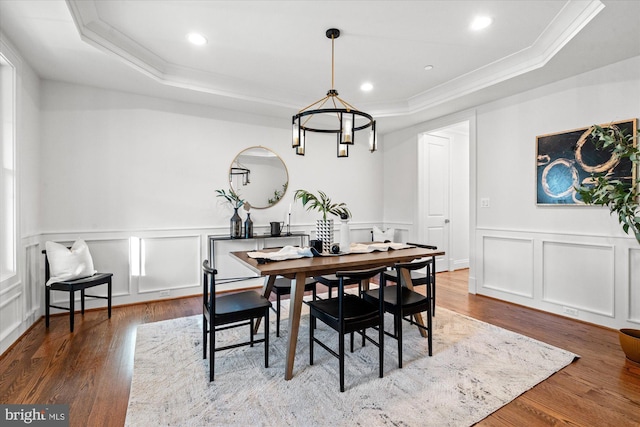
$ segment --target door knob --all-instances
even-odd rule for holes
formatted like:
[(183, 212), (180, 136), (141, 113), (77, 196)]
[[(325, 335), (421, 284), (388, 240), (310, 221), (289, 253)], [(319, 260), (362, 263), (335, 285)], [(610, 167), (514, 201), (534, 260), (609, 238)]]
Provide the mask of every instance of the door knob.
[(450, 223), (450, 220), (449, 219), (445, 219), (444, 222), (446, 224)]

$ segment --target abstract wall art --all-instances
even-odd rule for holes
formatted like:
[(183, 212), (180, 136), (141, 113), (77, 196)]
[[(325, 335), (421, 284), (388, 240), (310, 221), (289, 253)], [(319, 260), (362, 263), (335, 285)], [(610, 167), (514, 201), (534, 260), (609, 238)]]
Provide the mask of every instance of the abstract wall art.
[[(629, 159), (621, 159), (608, 150), (597, 150), (595, 144), (590, 135), (591, 127), (544, 135), (536, 137), (537, 145), (537, 205), (584, 205), (575, 188), (581, 185), (588, 185), (591, 179), (591, 175), (603, 173), (610, 179), (633, 180), (636, 174)], [(626, 133), (635, 135), (637, 130), (637, 119), (631, 119), (599, 125), (603, 127), (615, 126)]]

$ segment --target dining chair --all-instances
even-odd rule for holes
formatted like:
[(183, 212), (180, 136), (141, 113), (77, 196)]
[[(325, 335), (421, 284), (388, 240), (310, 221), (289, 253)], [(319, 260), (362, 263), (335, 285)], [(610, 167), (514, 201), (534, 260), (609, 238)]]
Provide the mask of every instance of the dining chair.
[[(412, 284), (415, 286), (427, 285), (431, 287), (431, 299), (432, 305), (431, 312), (434, 317), (435, 315), (436, 299), (436, 280), (435, 260), (431, 257), (431, 262), (425, 267), (425, 272), (411, 271)], [(396, 269), (391, 269), (384, 273), (387, 282), (397, 283), (397, 273)], [(435, 250), (437, 249), (437, 246), (413, 243), (406, 243), (409, 245)]]
[[(405, 269), (407, 273), (424, 268), (433, 261), (429, 259), (416, 262), (396, 263), (394, 267), (395, 268), (397, 277), (400, 277), (400, 283), (392, 286), (386, 286), (386, 278), (381, 284), (382, 291), (378, 289), (363, 291), (363, 299), (373, 304), (379, 304), (381, 297), (384, 302), (384, 310), (394, 315), (394, 333), (385, 332), (385, 334), (397, 340), (398, 344), (398, 360), (399, 368), (402, 368), (402, 338), (403, 336), (402, 325), (403, 320), (417, 326), (428, 333), (428, 354), (432, 357), (432, 317), (431, 310), (432, 306), (431, 291), (431, 286), (426, 286), (426, 296), (407, 288), (402, 273)], [(427, 315), (427, 326), (417, 323), (411, 316), (425, 311)]]
[[(379, 302), (374, 304), (361, 298), (359, 291), (357, 295), (345, 293), (345, 285), (350, 281), (355, 281), (359, 283), (366, 281), (384, 272), (386, 267), (378, 268), (354, 271), (340, 271), (335, 274), (338, 280), (338, 295), (334, 298), (313, 301), (309, 301), (310, 313), (310, 365), (314, 365), (314, 342), (319, 345), (339, 360), (340, 391), (344, 393), (344, 360), (345, 354), (344, 341), (346, 333), (350, 335), (351, 345), (351, 352), (353, 352), (353, 339), (354, 331), (362, 334), (363, 338), (371, 342), (379, 348), (379, 378), (383, 377), (384, 323), (384, 311), (383, 300), (384, 278), (381, 279), (381, 286), (374, 291), (379, 293)], [(314, 326), (317, 319), (338, 332), (338, 348), (337, 352), (321, 341), (314, 332)], [(367, 328), (374, 328), (378, 330), (378, 342), (367, 336), (363, 333)]]
[[(276, 336), (279, 337), (281, 312), (281, 296), (291, 294), (291, 280), (283, 277), (278, 277), (275, 281), (272, 290), (276, 295)], [(316, 289), (316, 281), (312, 278), (307, 278), (305, 282), (304, 292), (312, 292), (312, 299), (316, 300), (317, 296)]]
[[(207, 340), (209, 340), (210, 374), (210, 381), (214, 381), (214, 356), (215, 352), (248, 345), (253, 347), (254, 344), (264, 342), (265, 369), (268, 367), (269, 353), (269, 311), (272, 303), (265, 297), (254, 291), (245, 291), (220, 295), (216, 294), (215, 276), (217, 271), (209, 266), (209, 261), (205, 260), (202, 265), (203, 275), (203, 359), (207, 359)], [(215, 334), (220, 331), (247, 325), (250, 329), (250, 340), (219, 347), (215, 347)], [(253, 326), (255, 319), (264, 317), (264, 339), (255, 339)]]

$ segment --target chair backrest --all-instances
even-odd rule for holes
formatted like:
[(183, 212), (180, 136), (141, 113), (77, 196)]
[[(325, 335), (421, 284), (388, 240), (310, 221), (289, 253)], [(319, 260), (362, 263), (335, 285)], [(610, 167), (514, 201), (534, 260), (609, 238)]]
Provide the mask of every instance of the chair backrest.
[(338, 317), (342, 323), (344, 316), (344, 285), (348, 279), (356, 280), (360, 281), (370, 279), (380, 274), (379, 297), (379, 312), (381, 317), (384, 312), (384, 306), (383, 289), (386, 283), (386, 280), (383, 273), (387, 270), (385, 266), (375, 268), (362, 270), (339, 271), (335, 273), (337, 278), (339, 278), (338, 299)]
[(401, 270), (404, 269), (411, 271), (418, 270), (424, 268), (427, 270), (426, 276), (430, 278), (430, 271), (433, 260), (429, 258), (427, 259), (423, 259), (419, 261), (415, 262), (396, 263), (394, 266), (395, 270), (396, 268), (398, 280), (402, 283), (402, 279)]
[[(209, 261), (205, 260), (202, 265), (203, 275), (203, 303), (206, 307), (208, 305), (211, 314), (215, 313), (215, 275), (217, 274), (217, 270), (210, 267), (209, 265)], [(213, 318), (213, 314), (211, 317)]]

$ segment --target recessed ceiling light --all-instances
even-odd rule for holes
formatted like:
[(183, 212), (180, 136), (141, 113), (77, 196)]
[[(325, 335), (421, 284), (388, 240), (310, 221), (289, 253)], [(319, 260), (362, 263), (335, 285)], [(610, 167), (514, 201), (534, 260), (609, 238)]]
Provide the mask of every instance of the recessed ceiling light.
[(202, 35), (198, 33), (189, 33), (187, 36), (188, 41), (193, 44), (199, 46), (203, 45), (207, 43), (207, 39)]
[(476, 17), (475, 17), (470, 26), (471, 30), (477, 31), (486, 28), (492, 24), (492, 18), (488, 16), (478, 16)]
[(360, 87), (361, 90), (365, 92), (371, 91), (373, 89), (373, 85), (371, 83), (367, 82), (364, 82)]
[(435, 67), (432, 65), (426, 65), (425, 67), (424, 65), (424, 70), (427, 71), (431, 70)]

